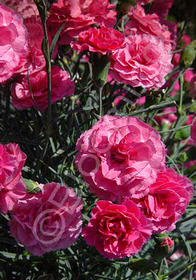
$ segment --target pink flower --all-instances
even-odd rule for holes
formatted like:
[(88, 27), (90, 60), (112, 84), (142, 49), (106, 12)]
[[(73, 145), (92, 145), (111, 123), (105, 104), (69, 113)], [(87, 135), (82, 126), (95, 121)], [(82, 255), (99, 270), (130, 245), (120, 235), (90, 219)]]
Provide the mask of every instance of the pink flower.
[(155, 36), (164, 43), (165, 49), (166, 47), (168, 51), (171, 51), (172, 46), (171, 45), (171, 34), (166, 25), (161, 24), (158, 15), (154, 14), (145, 14), (145, 9), (138, 5), (137, 6), (132, 8), (128, 14), (129, 18), (129, 20), (126, 25), (125, 28), (131, 29), (130, 30), (131, 34), (144, 34), (151, 35)]
[(170, 107), (164, 108), (161, 114), (163, 115), (161, 116), (155, 116), (154, 119), (160, 124), (166, 123), (166, 124), (170, 125), (177, 120), (177, 115), (175, 114), (177, 110), (175, 106), (174, 107)]
[(136, 101), (135, 104), (139, 106), (143, 106), (141, 105), (145, 104), (146, 100), (146, 97), (145, 96), (141, 96), (143, 97), (139, 97)]
[(10, 210), (12, 210), (14, 203), (20, 198), (24, 197), (26, 194), (26, 188), (24, 184), (21, 180), (21, 171), (24, 165), (26, 159), (26, 155), (22, 152), (18, 144), (12, 143), (8, 143), (10, 144), (4, 145), (0, 144), (0, 211), (6, 214)]
[[(29, 49), (28, 64), (28, 68), (29, 74), (32, 74), (32, 72), (42, 68), (45, 66), (45, 59), (44, 55), (42, 51), (42, 47), (41, 47), (44, 36), (43, 27), (40, 18), (41, 17), (33, 16), (24, 20), (24, 23), (28, 31), (29, 37)], [(24, 74), (27, 74), (27, 70), (26, 73)], [(49, 40), (50, 42), (50, 37)]]
[(152, 6), (150, 10), (150, 13), (155, 13), (159, 16), (164, 18), (165, 17), (168, 15), (169, 10), (173, 4), (174, 0), (154, 0)]
[(125, 196), (130, 197), (137, 197), (144, 196), (148, 191), (148, 186), (155, 182), (157, 172), (165, 167), (165, 148), (157, 131), (147, 124), (134, 117), (122, 117), (105, 115), (89, 130), (83, 133), (77, 143), (76, 147), (79, 152), (76, 158), (76, 165), (82, 175), (88, 184), (91, 192), (97, 195), (99, 198), (114, 201), (116, 200), (121, 201)]
[(162, 247), (166, 247), (169, 253), (169, 251), (171, 251), (174, 246), (174, 241), (169, 237), (165, 238), (164, 241), (159, 245)]
[(151, 226), (149, 222), (142, 213), (136, 205), (130, 199), (125, 199), (122, 204), (114, 204), (109, 201), (98, 201), (92, 211), (92, 217), (87, 226), (84, 227), (82, 234), (84, 238), (88, 245), (95, 246), (98, 251), (105, 257), (110, 259), (114, 259), (128, 257), (140, 251), (144, 243), (148, 240), (151, 235)]
[(180, 219), (182, 215), (185, 211), (193, 194), (193, 186), (188, 178), (177, 173), (172, 169), (167, 169), (158, 174), (156, 182), (149, 186), (149, 193), (145, 197), (140, 199), (139, 201), (135, 201), (142, 209), (147, 218), (151, 219), (153, 226), (153, 233), (160, 233), (168, 231), (171, 231), (175, 229), (175, 223)]
[(99, 28), (101, 29), (95, 28), (90, 28), (87, 30), (80, 33), (78, 37), (78, 40), (72, 43), (71, 45), (74, 50), (78, 50), (80, 52), (87, 50), (91, 51), (92, 52), (98, 52), (104, 55), (117, 49), (121, 47), (124, 41), (124, 35), (120, 32), (112, 28), (102, 27)]
[(196, 74), (194, 74), (194, 75), (190, 81), (189, 88), (189, 95), (192, 97), (196, 97)]
[(137, 0), (137, 4), (142, 5), (147, 5), (147, 4), (152, 2), (154, 0)]
[(82, 219), (81, 210), (83, 206), (82, 198), (77, 197), (73, 189), (58, 184), (53, 182), (40, 187), (42, 191), (35, 194), (28, 194), (25, 199), (19, 200), (13, 209), (10, 222), (10, 230), (13, 237), (19, 242), (25, 246), (28, 251), (34, 255), (40, 256), (47, 252), (53, 251), (59, 249), (63, 249), (71, 246), (71, 244), (77, 240), (82, 228)]
[(0, 83), (4, 82), (11, 78), (16, 72), (20, 72), (21, 68), (26, 64), (28, 53), (28, 49), (27, 32), (23, 24), (22, 18), (11, 9), (7, 7), (0, 3), (0, 32), (1, 36), (0, 43)]
[[(32, 96), (30, 91), (28, 81), (28, 77), (24, 76), (21, 81), (17, 81), (13, 84), (11, 89), (12, 93), (12, 101), (14, 106), (18, 109), (24, 109), (32, 107), (38, 108), (43, 111), (47, 108), (48, 104), (48, 96), (47, 77), (47, 73), (44, 67), (42, 70), (34, 71), (30, 76), (30, 83), (32, 92)], [(57, 66), (52, 66), (51, 77), (52, 88), (51, 95), (51, 102), (53, 103), (65, 97), (72, 95), (74, 92), (74, 83), (69, 77), (68, 73), (62, 70)]]
[(191, 128), (191, 138), (196, 146), (196, 117), (193, 121)]
[(39, 14), (38, 10), (37, 9), (36, 5), (33, 0), (4, 0), (4, 3), (8, 6), (16, 10), (16, 12), (20, 14), (24, 19), (29, 18), (32, 16), (38, 16)]
[(151, 35), (134, 35), (125, 39), (125, 47), (114, 51), (111, 57), (111, 75), (117, 82), (128, 84), (134, 87), (142, 86), (143, 88), (150, 89), (157, 89), (164, 85), (165, 81), (164, 77), (172, 70), (171, 56), (165, 48), (163, 42), (156, 37)]
[(107, 27), (114, 27), (116, 20), (116, 13), (114, 9), (115, 6), (110, 4), (108, 0), (96, 0), (98, 1), (90, 0), (67, 0), (69, 1), (58, 0), (58, 2), (53, 4), (50, 10), (50, 14), (48, 20), (48, 25), (50, 33), (54, 36), (57, 31), (62, 25), (64, 23), (66, 23), (64, 28), (61, 34), (60, 40), (60, 44), (69, 44), (73, 38), (83, 31), (89, 28), (93, 24), (101, 26), (103, 25)]

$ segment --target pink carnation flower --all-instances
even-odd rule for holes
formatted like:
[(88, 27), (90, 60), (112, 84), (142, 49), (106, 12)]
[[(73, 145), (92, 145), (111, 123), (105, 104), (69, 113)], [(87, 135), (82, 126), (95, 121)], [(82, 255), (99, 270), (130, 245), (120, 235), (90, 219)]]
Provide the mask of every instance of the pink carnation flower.
[(13, 237), (19, 242), (25, 246), (28, 251), (34, 255), (40, 256), (47, 252), (70, 247), (77, 239), (82, 229), (82, 217), (81, 210), (83, 206), (82, 198), (77, 197), (73, 189), (58, 184), (53, 182), (40, 187), (42, 191), (35, 194), (28, 194), (25, 199), (19, 201), (13, 209), (10, 222), (10, 230)]
[(0, 3), (0, 32), (1, 36), (0, 43), (0, 83), (4, 82), (11, 78), (16, 72), (20, 72), (21, 68), (23, 68), (27, 61), (28, 49), (27, 32), (23, 23), (22, 18), (11, 9), (7, 7)]
[(32, 16), (39, 16), (39, 11), (38, 13), (37, 7), (34, 1), (32, 0), (4, 0), (4, 3), (8, 6), (16, 10), (16, 12), (20, 14), (24, 19), (29, 18)]
[(122, 117), (105, 115), (89, 130), (83, 133), (77, 143), (76, 147), (79, 152), (76, 158), (76, 163), (77, 167), (89, 186), (91, 192), (97, 195), (99, 198), (114, 201), (116, 200), (121, 201), (123, 197), (137, 197), (144, 196), (148, 191), (148, 186), (155, 182), (157, 172), (165, 167), (165, 145), (161, 142), (159, 133), (149, 125), (134, 117)]
[(191, 128), (191, 138), (196, 146), (196, 117), (193, 121)]
[(161, 243), (160, 246), (163, 247), (167, 248), (168, 252), (169, 253), (174, 247), (174, 241), (169, 237), (165, 238)]
[(159, 124), (163, 124), (164, 123), (169, 125), (169, 126), (174, 122), (177, 120), (177, 115), (175, 114), (177, 111), (176, 107), (174, 106), (172, 107), (168, 107), (163, 109), (161, 113), (163, 115), (161, 116), (155, 116), (154, 118)]
[(195, 75), (191, 78), (189, 86), (189, 94), (191, 97), (195, 97), (196, 99), (196, 74), (193, 74)]
[[(47, 108), (48, 104), (48, 96), (47, 77), (47, 73), (44, 67), (42, 70), (34, 71), (30, 76), (30, 83), (32, 92), (32, 96), (29, 88), (28, 77), (24, 76), (21, 81), (17, 81), (13, 84), (11, 89), (12, 93), (12, 101), (14, 106), (18, 109), (24, 109), (32, 107), (32, 106), (43, 111)], [(51, 77), (52, 88), (51, 95), (51, 102), (53, 103), (65, 97), (72, 95), (74, 92), (74, 83), (69, 77), (68, 73), (62, 70), (57, 66), (52, 66)]]
[(172, 7), (174, 0), (154, 0), (152, 6), (150, 10), (150, 13), (155, 13), (159, 16), (164, 18), (165, 17), (167, 16), (170, 8)]
[(96, 28), (90, 28), (87, 30), (80, 33), (78, 37), (78, 40), (72, 43), (71, 45), (74, 50), (78, 50), (80, 52), (87, 50), (91, 51), (92, 52), (98, 52), (104, 55), (108, 54), (107, 53), (117, 49), (121, 47), (124, 41), (124, 35), (120, 32), (112, 28), (102, 27), (100, 29)]
[(84, 227), (82, 234), (84, 238), (88, 245), (95, 246), (98, 251), (105, 257), (111, 259), (116, 259), (121, 258), (128, 257), (140, 251), (144, 243), (150, 238), (151, 234), (151, 226), (149, 222), (142, 213), (135, 203), (128, 199), (125, 199), (122, 204), (114, 204), (109, 201), (98, 201), (92, 211), (92, 217), (87, 226)]
[(117, 82), (128, 84), (134, 87), (142, 86), (144, 88), (148, 89), (159, 88), (165, 84), (165, 77), (172, 70), (171, 55), (165, 48), (163, 42), (156, 37), (151, 35), (134, 35), (125, 39), (125, 47), (114, 51), (111, 57), (111, 75)]
[(24, 165), (26, 159), (26, 155), (22, 152), (18, 144), (12, 143), (8, 143), (10, 144), (4, 145), (0, 144), (0, 211), (6, 214), (10, 210), (12, 210), (14, 203), (19, 199), (26, 195), (26, 188), (24, 184), (21, 180), (21, 171)]
[[(44, 36), (43, 27), (40, 18), (41, 17), (33, 16), (24, 20), (24, 23), (28, 31), (29, 37), (29, 47), (28, 66), (28, 70), (31, 75), (32, 73), (32, 72), (42, 68), (45, 66), (45, 59), (44, 55), (42, 51), (42, 47), (41, 47)], [(26, 73), (24, 74), (27, 74), (27, 70)], [(50, 42), (50, 37), (49, 40)]]
[(145, 9), (138, 5), (137, 6), (132, 8), (128, 14), (129, 18), (129, 20), (125, 26), (126, 29), (130, 29), (130, 33), (133, 35), (134, 34), (144, 34), (151, 35), (155, 36), (164, 43), (165, 49), (166, 47), (168, 51), (171, 51), (172, 46), (171, 45), (171, 34), (166, 25), (162, 25), (160, 22), (159, 17), (155, 14), (145, 14)]
[(116, 20), (116, 12), (114, 9), (115, 6), (110, 4), (108, 0), (96, 0), (98, 1), (90, 0), (67, 0), (69, 1), (58, 0), (58, 2), (53, 4), (50, 10), (50, 14), (48, 20), (48, 27), (50, 32), (53, 36), (62, 25), (64, 23), (66, 23), (64, 28), (61, 34), (60, 43), (63, 44), (69, 44), (73, 38), (83, 31), (89, 28), (93, 24), (101, 26), (103, 25), (107, 27), (114, 27)]
[(143, 198), (138, 201), (135, 201), (142, 209), (147, 218), (151, 219), (153, 226), (153, 233), (160, 233), (168, 231), (171, 231), (175, 229), (175, 223), (180, 219), (182, 215), (185, 211), (193, 194), (193, 186), (188, 178), (177, 173), (172, 169), (167, 169), (158, 174), (156, 182), (149, 186), (149, 193)]

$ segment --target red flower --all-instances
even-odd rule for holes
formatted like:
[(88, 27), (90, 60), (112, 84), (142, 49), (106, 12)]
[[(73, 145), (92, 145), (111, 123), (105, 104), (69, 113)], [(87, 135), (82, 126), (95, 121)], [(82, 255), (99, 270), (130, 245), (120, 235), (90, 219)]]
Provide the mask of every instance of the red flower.
[(98, 52), (103, 54), (104, 55), (112, 51), (121, 47), (124, 41), (124, 35), (120, 32), (116, 30), (111, 28), (101, 27), (100, 29), (94, 28), (90, 28), (87, 30), (80, 33), (78, 37), (78, 40), (74, 42), (71, 44), (72, 48), (81, 52), (85, 50), (88, 50), (92, 52)]
[(151, 225), (145, 217), (137, 206), (130, 199), (125, 199), (122, 204), (114, 204), (109, 201), (98, 201), (92, 211), (92, 217), (87, 226), (84, 227), (82, 235), (88, 244), (95, 247), (104, 257), (111, 259), (122, 258), (128, 256), (128, 257), (140, 251), (144, 243), (148, 240), (151, 235)]

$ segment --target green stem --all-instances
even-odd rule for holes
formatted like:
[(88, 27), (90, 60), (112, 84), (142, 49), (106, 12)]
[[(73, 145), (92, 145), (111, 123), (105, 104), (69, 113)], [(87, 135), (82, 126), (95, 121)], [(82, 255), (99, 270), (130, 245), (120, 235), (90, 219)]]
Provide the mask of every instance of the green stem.
[(153, 105), (147, 108), (140, 110), (134, 112), (130, 114), (131, 116), (139, 114), (146, 112), (150, 112), (155, 110), (162, 109), (168, 107), (176, 106), (176, 102), (175, 101), (171, 101), (169, 102), (164, 102), (160, 104), (156, 105)]
[(103, 113), (102, 100), (102, 93), (103, 87), (101, 87), (98, 89), (99, 95), (99, 113), (101, 119)]
[(178, 75), (174, 81), (171, 86), (168, 90), (167, 92), (167, 96), (172, 92), (174, 87), (176, 83), (180, 77), (183, 72), (184, 74), (184, 70), (183, 70), (179, 72)]
[(51, 60), (49, 42), (47, 28), (46, 22), (47, 16), (46, 18), (47, 13), (47, 9), (45, 1), (41, 0), (34, 0), (34, 1), (37, 6), (40, 16), (42, 23), (44, 34), (44, 38), (42, 44), (42, 50), (45, 58), (46, 64), (47, 76), (48, 94), (48, 129), (50, 135), (50, 129), (52, 117), (51, 106)]
[(179, 103), (178, 112), (181, 116), (182, 113), (182, 109), (183, 97), (183, 85), (184, 81), (183, 72), (181, 72), (180, 79), (179, 78), (180, 86), (180, 94)]

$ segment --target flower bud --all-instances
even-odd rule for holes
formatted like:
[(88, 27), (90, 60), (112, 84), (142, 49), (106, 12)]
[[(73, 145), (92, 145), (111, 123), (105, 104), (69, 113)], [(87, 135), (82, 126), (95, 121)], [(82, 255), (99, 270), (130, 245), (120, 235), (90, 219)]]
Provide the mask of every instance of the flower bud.
[(180, 59), (180, 63), (186, 68), (190, 67), (195, 59), (196, 55), (196, 40), (192, 41), (189, 45), (184, 48), (182, 55)]

